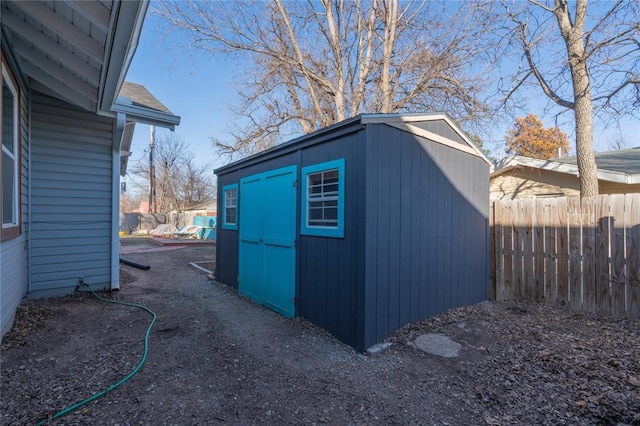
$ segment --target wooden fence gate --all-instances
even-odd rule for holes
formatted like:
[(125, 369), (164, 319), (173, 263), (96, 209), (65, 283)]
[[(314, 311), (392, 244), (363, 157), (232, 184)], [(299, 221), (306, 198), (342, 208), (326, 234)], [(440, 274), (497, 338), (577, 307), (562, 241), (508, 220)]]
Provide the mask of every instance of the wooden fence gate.
[(618, 317), (640, 318), (640, 194), (622, 194), (618, 195), (603, 195), (592, 198), (553, 198), (494, 201), (490, 213), (491, 246), (489, 295), (495, 300), (544, 299), (554, 303), (567, 304), (573, 309)]

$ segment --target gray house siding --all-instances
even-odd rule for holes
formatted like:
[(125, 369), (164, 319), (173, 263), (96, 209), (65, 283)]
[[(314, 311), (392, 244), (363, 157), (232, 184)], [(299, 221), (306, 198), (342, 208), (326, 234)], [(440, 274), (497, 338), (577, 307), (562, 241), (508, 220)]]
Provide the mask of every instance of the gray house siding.
[(488, 191), (488, 165), (477, 157), (384, 125), (377, 124), (367, 127), (367, 141), (365, 245), (366, 257), (365, 347), (375, 344), (403, 325), (432, 316), (454, 307), (475, 303), (486, 299)]
[(34, 94), (32, 105), (32, 186), (30, 262), (31, 270), (30, 297), (43, 297), (73, 292), (82, 276), (86, 282), (99, 288), (108, 288), (111, 280), (111, 230), (112, 152), (113, 120), (83, 111), (64, 102), (41, 94)]
[(21, 233), (18, 237), (5, 241), (0, 242), (0, 330), (2, 337), (9, 330), (13, 323), (16, 310), (28, 288), (27, 251), (27, 244), (28, 200), (29, 136), (29, 92), (21, 85), (20, 113), (21, 127), (20, 131), (21, 145), (21, 170), (20, 174), (21, 206)]

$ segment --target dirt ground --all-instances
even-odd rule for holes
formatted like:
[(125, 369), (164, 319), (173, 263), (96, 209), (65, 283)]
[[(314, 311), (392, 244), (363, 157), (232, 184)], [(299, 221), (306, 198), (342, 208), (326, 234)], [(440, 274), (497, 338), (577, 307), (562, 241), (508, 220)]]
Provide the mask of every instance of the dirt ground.
[[(601, 319), (542, 304), (485, 302), (471, 307), (453, 310), (424, 322), (408, 325), (388, 339), (394, 345), (378, 354), (360, 354), (304, 320), (284, 318), (244, 298), (234, 290), (210, 280), (204, 272), (189, 265), (193, 261), (208, 269), (213, 268), (213, 247), (199, 247), (126, 254), (126, 258), (150, 265), (150, 271), (121, 266), (121, 290), (104, 297), (144, 304), (159, 316), (150, 334), (148, 358), (138, 374), (118, 388), (50, 423), (55, 424), (171, 425), (238, 424), (424, 424), (429, 425), (640, 424), (640, 321)], [(4, 425), (33, 424), (120, 381), (139, 363), (143, 353), (143, 339), (151, 317), (144, 310), (99, 301), (89, 294), (22, 303), (13, 330), (2, 340), (0, 422)], [(428, 333), (443, 333), (462, 345), (459, 358), (445, 358), (421, 352), (411, 344), (418, 336)], [(146, 247), (145, 239), (123, 239), (123, 251), (135, 244)]]

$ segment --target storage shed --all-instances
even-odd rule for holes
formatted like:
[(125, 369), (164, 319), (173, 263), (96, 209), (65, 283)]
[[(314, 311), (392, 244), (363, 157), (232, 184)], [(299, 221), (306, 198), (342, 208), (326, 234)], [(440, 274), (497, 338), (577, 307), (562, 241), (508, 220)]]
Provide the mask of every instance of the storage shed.
[(327, 330), (344, 342), (362, 351), (381, 341), (403, 325), (432, 316), (452, 308), (477, 303), (487, 298), (488, 249), (489, 161), (445, 114), (362, 114), (217, 169), (218, 185), (218, 227), (216, 281), (235, 287), (257, 302), (287, 317), (300, 316)]

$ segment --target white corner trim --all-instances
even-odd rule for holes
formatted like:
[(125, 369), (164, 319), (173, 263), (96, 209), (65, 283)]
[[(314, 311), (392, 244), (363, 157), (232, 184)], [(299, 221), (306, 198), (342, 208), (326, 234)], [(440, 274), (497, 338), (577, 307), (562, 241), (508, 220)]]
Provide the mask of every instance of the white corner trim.
[(438, 143), (475, 156), (479, 156), (477, 152), (472, 147), (456, 142), (437, 134), (420, 128), (414, 125), (403, 123), (391, 123), (387, 122), (386, 124), (390, 126), (406, 132), (411, 133)]

